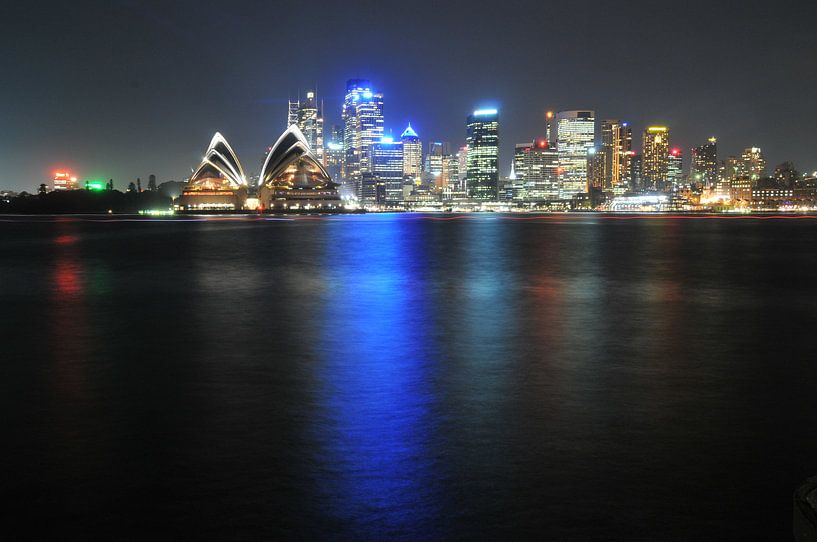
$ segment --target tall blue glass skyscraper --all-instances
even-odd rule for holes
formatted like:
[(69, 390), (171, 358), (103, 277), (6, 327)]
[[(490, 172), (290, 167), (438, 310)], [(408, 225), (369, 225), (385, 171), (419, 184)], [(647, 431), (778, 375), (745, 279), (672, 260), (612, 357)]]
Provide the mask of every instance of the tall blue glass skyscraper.
[(359, 197), (361, 188), (361, 174), (372, 172), (372, 165), (371, 146), (382, 139), (384, 126), (383, 111), (383, 95), (372, 90), (371, 84), (368, 80), (358, 79), (353, 79), (348, 81), (342, 112), (342, 117), (344, 125), (344, 158), (343, 181), (354, 184)]

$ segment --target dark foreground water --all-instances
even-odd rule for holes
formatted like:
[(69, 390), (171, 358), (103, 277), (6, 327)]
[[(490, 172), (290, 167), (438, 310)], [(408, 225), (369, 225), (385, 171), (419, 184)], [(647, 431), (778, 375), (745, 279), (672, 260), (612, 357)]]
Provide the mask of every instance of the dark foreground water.
[(555, 217), (527, 220), (480, 215), (450, 220), (387, 215), (265, 221), (100, 221), (53, 219), (0, 221), (0, 288), (3, 532), (21, 537), (102, 538), (337, 539), (790, 540), (792, 490), (817, 468), (817, 220)]

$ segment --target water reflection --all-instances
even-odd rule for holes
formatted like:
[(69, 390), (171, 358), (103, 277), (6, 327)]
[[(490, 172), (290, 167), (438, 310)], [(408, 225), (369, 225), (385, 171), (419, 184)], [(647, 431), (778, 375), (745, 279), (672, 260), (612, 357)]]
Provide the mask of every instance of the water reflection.
[(52, 315), (47, 323), (50, 343), (60, 346), (51, 350), (54, 361), (54, 369), (51, 373), (53, 383), (65, 400), (74, 399), (81, 395), (87, 375), (82, 369), (88, 355), (87, 328), (87, 314), (85, 304), (85, 269), (79, 249), (79, 237), (74, 230), (75, 226), (67, 222), (58, 222), (56, 226), (58, 230), (53, 237), (53, 270), (51, 278), (52, 302)]
[(314, 426), (314, 436), (326, 470), (317, 481), (332, 515), (361, 539), (415, 532), (418, 525), (431, 525), (439, 510), (435, 489), (438, 465), (429, 446), (436, 424), (433, 412), (436, 401), (432, 384), (436, 354), (430, 331), (434, 328), (434, 316), (425, 293), (427, 261), (419, 224), (409, 219), (369, 222), (362, 220), (359, 228), (342, 228), (334, 244), (343, 250), (327, 250), (325, 264), (336, 286), (326, 302), (321, 346), (323, 358), (316, 374), (321, 423)]

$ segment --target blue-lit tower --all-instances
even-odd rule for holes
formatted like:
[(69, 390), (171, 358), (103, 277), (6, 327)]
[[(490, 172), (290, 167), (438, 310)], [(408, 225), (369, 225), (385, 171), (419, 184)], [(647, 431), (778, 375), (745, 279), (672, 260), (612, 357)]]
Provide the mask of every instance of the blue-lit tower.
[(372, 90), (371, 84), (368, 80), (358, 79), (353, 79), (348, 81), (342, 112), (342, 117), (344, 125), (344, 137), (343, 141), (344, 159), (343, 181), (354, 185), (356, 193), (361, 196), (361, 179), (363, 173), (372, 173), (371, 160), (371, 146), (382, 139), (384, 126), (383, 111), (383, 95)]

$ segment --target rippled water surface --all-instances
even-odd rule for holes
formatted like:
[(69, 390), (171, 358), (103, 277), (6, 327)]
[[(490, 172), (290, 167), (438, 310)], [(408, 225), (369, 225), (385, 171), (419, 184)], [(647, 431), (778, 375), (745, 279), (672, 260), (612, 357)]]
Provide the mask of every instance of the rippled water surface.
[(425, 539), (682, 540), (782, 540), (790, 538), (792, 490), (817, 467), (817, 220), (678, 218), (615, 219), (596, 216), (546, 217), (528, 220), (484, 214), (465, 218), (383, 215), (268, 220), (169, 220), (11, 219), (0, 223), (0, 373), (6, 530), (35, 537), (88, 533), (91, 538)]

